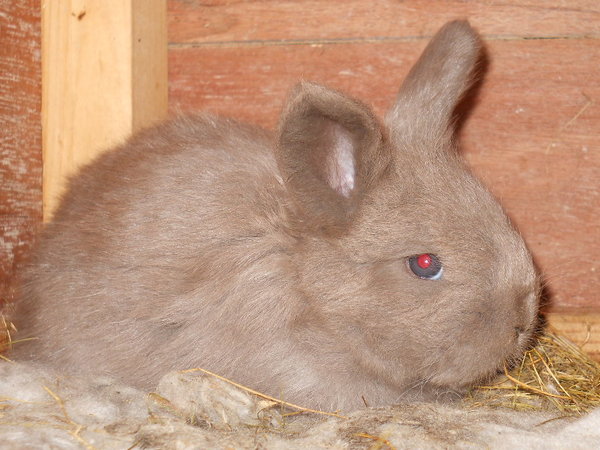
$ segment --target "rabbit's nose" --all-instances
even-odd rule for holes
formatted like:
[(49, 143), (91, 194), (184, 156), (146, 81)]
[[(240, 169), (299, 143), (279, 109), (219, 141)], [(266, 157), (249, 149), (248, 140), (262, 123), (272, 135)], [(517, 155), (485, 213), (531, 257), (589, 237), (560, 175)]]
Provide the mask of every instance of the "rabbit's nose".
[(517, 326), (514, 328), (515, 332), (515, 338), (518, 339), (524, 334), (525, 330), (523, 327)]
[(526, 348), (530, 346), (532, 342), (532, 338), (534, 335), (536, 324), (534, 321), (533, 323), (529, 323), (525, 326), (515, 326), (514, 331), (515, 341), (520, 348)]

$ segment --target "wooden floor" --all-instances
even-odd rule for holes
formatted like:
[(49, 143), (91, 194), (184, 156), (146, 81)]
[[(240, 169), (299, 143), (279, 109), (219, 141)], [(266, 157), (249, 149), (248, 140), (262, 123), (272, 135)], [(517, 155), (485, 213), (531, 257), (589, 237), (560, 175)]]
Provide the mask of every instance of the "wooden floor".
[(580, 347), (594, 359), (600, 363), (600, 312), (589, 312), (569, 313), (550, 313), (546, 316), (549, 325), (549, 329), (557, 334), (568, 337), (569, 339)]

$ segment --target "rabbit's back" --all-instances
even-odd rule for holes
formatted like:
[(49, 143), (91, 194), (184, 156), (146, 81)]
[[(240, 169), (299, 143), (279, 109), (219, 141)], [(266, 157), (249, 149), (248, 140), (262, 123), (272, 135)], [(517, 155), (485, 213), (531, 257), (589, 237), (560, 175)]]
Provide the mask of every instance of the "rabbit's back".
[[(258, 278), (268, 273), (277, 278), (280, 257), (273, 251), (281, 208), (276, 166), (272, 153), (270, 136), (262, 130), (224, 119), (197, 116), (182, 118), (142, 133), (123, 146), (102, 156), (71, 180), (69, 188), (53, 221), (44, 232), (30, 265), (23, 277), (23, 299), (19, 308), (21, 336), (42, 338), (15, 345), (17, 354), (66, 365), (81, 366), (85, 360), (90, 369), (115, 372), (114, 365), (143, 366), (146, 359), (173, 357), (180, 364), (200, 362), (189, 348), (191, 341), (203, 345), (215, 341), (206, 325), (206, 316), (227, 317), (227, 304), (216, 304), (221, 298), (233, 302), (232, 286), (249, 283), (243, 276)], [(193, 329), (194, 317), (198, 323), (199, 315), (204, 316), (204, 329)], [(131, 380), (138, 384), (146, 379), (140, 366), (142, 379)], [(148, 371), (157, 363), (150, 362)], [(238, 320), (238, 313), (231, 320)]]

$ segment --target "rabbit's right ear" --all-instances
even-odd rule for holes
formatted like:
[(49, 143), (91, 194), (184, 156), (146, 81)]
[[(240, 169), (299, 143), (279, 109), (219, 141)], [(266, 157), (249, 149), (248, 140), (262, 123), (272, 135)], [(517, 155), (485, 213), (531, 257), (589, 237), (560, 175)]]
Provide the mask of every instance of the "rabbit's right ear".
[(382, 126), (367, 106), (338, 92), (314, 83), (302, 82), (292, 92), (280, 120), (276, 156), (283, 180), (291, 196), (294, 218), (308, 228), (326, 231), (340, 229), (347, 225), (363, 196), (377, 181), (391, 159), (383, 137)]
[(452, 131), (454, 109), (472, 82), (474, 70), (480, 56), (481, 46), (479, 37), (467, 21), (453, 21), (443, 26), (431, 40), (401, 86), (395, 104), (386, 116), (386, 122), (393, 134), (401, 140), (428, 139), (434, 141)]

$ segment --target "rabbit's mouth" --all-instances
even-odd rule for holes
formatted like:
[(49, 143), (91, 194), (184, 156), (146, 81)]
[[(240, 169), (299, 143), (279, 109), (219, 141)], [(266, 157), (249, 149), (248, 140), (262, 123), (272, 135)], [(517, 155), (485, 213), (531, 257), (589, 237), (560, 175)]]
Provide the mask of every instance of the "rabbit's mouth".
[[(520, 363), (527, 349), (531, 348), (535, 341), (535, 322), (524, 328), (516, 326), (511, 334), (507, 331), (503, 340), (497, 335), (494, 339), (489, 335), (484, 336), (478, 343), (471, 339), (455, 347), (455, 352), (447, 352), (437, 365), (437, 372), (433, 369), (434, 374), (429, 378), (429, 383), (442, 389), (463, 390), (478, 383), (489, 381), (498, 375)], [(502, 340), (506, 343), (501, 345)]]

